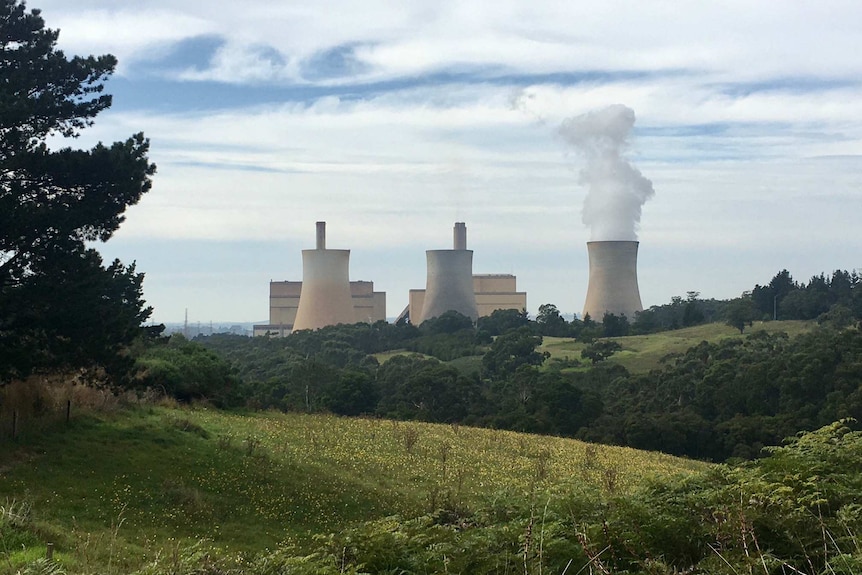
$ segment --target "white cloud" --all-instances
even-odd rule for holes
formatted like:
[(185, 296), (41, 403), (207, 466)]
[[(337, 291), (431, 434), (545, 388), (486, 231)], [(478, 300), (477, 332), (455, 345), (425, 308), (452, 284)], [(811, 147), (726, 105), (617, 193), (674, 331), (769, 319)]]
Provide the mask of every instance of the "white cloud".
[(313, 3), (250, 1), (241, 3), (186, 0), (181, 3), (158, 0), (132, 5), (103, 0), (70, 3), (58, 0), (44, 0), (41, 5), (50, 25), (63, 29), (63, 44), (83, 52), (115, 51), (124, 60), (143, 60), (177, 41), (207, 34), (223, 36), (230, 45), (214, 58), (206, 78), (260, 79), (259, 61), (250, 68), (235, 65), (255, 53), (254, 46), (269, 46), (293, 64), (335, 47), (357, 45), (356, 56), (371, 67), (361, 75), (364, 80), (421, 74), (457, 66), (492, 66), (525, 73), (548, 72), (684, 70), (723, 80), (812, 77), (860, 77), (862, 62), (855, 56), (862, 5), (850, 0), (832, 0), (815, 3), (758, 2), (632, 3), (622, 0), (594, 3), (455, 1), (394, 3), (379, 0), (363, 2), (361, 8), (346, 0)]
[(60, 30), (59, 45), (67, 54), (94, 54), (111, 53), (118, 57), (119, 62), (118, 73), (123, 74), (128, 67), (136, 61), (157, 59), (163, 56), (178, 42), (200, 36), (215, 33), (218, 29), (214, 22), (204, 17), (176, 10), (123, 5), (119, 8), (112, 2), (110, 7), (95, 5), (88, 9), (77, 5), (74, 10), (68, 10), (69, 4), (63, 1), (62, 6), (51, 7), (52, 2), (47, 2), (48, 6), (42, 10), (48, 27)]
[[(152, 0), (141, 5), (102, 0), (46, 0), (41, 3), (48, 26), (62, 28), (61, 43), (68, 53), (117, 53), (122, 63), (156, 62), (186, 40), (205, 37), (224, 39), (205, 66), (160, 71), (180, 87), (200, 79), (242, 85), (250, 94), (267, 83), (284, 90), (284, 102), (269, 96), (267, 105), (240, 105), (213, 86), (219, 109), (155, 113), (144, 110), (107, 113), (74, 145), (119, 139), (142, 129), (152, 140), (152, 158), (159, 166), (152, 191), (127, 214), (116, 256), (154, 266), (148, 281), (164, 320), (182, 313), (170, 282), (183, 281), (183, 297), (195, 297), (194, 281), (207, 282), (198, 299), (212, 318), (259, 319), (265, 316), (265, 277), (298, 279), (299, 248), (312, 245), (314, 220), (328, 220), (332, 246), (354, 249), (354, 273), (389, 291), (390, 316), (406, 303), (406, 289), (424, 283), (424, 249), (449, 246), (453, 221), (466, 220), (478, 272), (516, 272), (533, 308), (552, 301), (565, 311), (579, 311), (586, 286), (586, 230), (579, 208), (586, 192), (577, 182), (579, 164), (553, 132), (562, 119), (619, 102), (636, 110), (635, 139), (627, 155), (655, 186), (656, 196), (645, 205), (639, 233), (641, 294), (648, 306), (695, 288), (706, 297), (732, 297), (786, 267), (796, 276), (862, 266), (857, 217), (862, 210), (862, 63), (855, 54), (862, 3), (835, 0), (817, 3), (749, 2), (648, 3), (470, 2), (339, 2), (307, 3), (274, 1), (222, 2)], [(141, 252), (155, 237), (182, 245), (241, 250), (247, 241), (275, 247), (289, 265), (262, 259), (248, 274), (247, 297), (262, 299), (238, 315), (222, 311), (243, 297), (219, 295), (217, 271), (194, 269), (195, 257), (180, 261), (171, 251)], [(330, 96), (310, 96), (285, 89), (295, 84), (339, 85)], [(435, 85), (421, 76), (434, 71), (460, 71), (460, 81)], [(337, 52), (329, 63), (320, 55), (339, 47), (353, 59), (340, 69)], [(487, 74), (526, 74), (534, 80), (490, 81)], [(163, 270), (171, 262), (189, 272), (179, 280)], [(370, 91), (355, 82), (389, 80)], [(308, 69), (333, 64), (334, 71)], [(133, 64), (120, 72), (136, 74)]]

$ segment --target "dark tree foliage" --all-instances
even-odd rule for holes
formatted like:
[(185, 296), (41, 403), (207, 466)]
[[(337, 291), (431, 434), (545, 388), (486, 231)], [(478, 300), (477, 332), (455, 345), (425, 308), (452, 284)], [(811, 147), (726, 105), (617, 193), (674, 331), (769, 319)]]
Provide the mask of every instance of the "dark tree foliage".
[(488, 316), (480, 317), (477, 322), (478, 329), (487, 333), (491, 336), (498, 336), (512, 329), (529, 326), (531, 322), (525, 310), (520, 311), (512, 309), (499, 309), (494, 311)]
[(585, 359), (589, 359), (593, 365), (603, 361), (622, 349), (622, 346), (619, 342), (611, 340), (599, 340), (586, 345), (581, 352), (581, 357)]
[(522, 365), (510, 377), (491, 381), (486, 392), (488, 414), (478, 422), (493, 427), (525, 432), (569, 436), (574, 436), (579, 430), (601, 414), (602, 410), (601, 400), (596, 393), (577, 383), (578, 376), (552, 372), (542, 372), (536, 366)]
[(540, 366), (550, 355), (546, 352), (542, 353), (535, 350), (542, 342), (542, 335), (535, 335), (528, 327), (524, 327), (509, 331), (495, 339), (489, 351), (483, 356), (482, 363), (484, 376), (501, 377), (514, 374), (520, 366)]
[(822, 274), (812, 277), (807, 283), (794, 281), (788, 270), (782, 270), (765, 286), (756, 285), (752, 291), (752, 299), (759, 318), (766, 319), (793, 320), (807, 320), (816, 319), (827, 313), (836, 305), (851, 311), (851, 317), (857, 320), (862, 319), (862, 277), (855, 271), (836, 270), (829, 276)]
[(700, 303), (695, 299), (690, 299), (685, 305), (683, 313), (683, 318), (682, 323), (684, 327), (688, 327), (701, 324), (705, 319), (705, 315), (701, 308)]
[(377, 411), (379, 415), (401, 419), (414, 419), (428, 421), (449, 423), (462, 421), (477, 408), (479, 393), (478, 382), (463, 375), (457, 369), (434, 360), (404, 356), (397, 356), (388, 361), (378, 369), (377, 378), (381, 398)]
[(750, 326), (755, 318), (755, 308), (751, 298), (744, 296), (730, 301), (726, 309), (724, 318), (726, 324), (739, 330), (742, 335), (746, 326)]
[(447, 361), (460, 357), (477, 354), (478, 350), (477, 346), (487, 342), (486, 334), (479, 334), (474, 328), (472, 319), (456, 311), (450, 310), (437, 317), (426, 320), (419, 327), (419, 337), (404, 345), (405, 349), (436, 357), (441, 360)]
[(229, 362), (214, 352), (177, 334), (169, 338), (149, 347), (137, 361), (141, 370), (138, 381), (140, 385), (160, 390), (167, 395), (182, 401), (207, 400), (218, 406), (234, 405), (238, 402), (239, 380)]
[(699, 297), (699, 292), (689, 291), (685, 299), (680, 296), (674, 296), (669, 304), (655, 305), (640, 312), (636, 312), (631, 325), (631, 335), (640, 335), (678, 329), (718, 321), (723, 317), (727, 302), (713, 299), (703, 299)]
[(792, 277), (789, 271), (785, 269), (778, 272), (766, 286), (755, 285), (752, 291), (752, 297), (755, 308), (762, 318), (777, 319), (779, 318), (778, 310), (780, 305), (787, 296), (791, 293), (797, 291), (799, 287)]
[(755, 285), (750, 293), (750, 309), (743, 310), (744, 319), (740, 321), (739, 316), (744, 306), (735, 299), (729, 300), (701, 299), (698, 291), (688, 291), (686, 297), (674, 296), (669, 304), (655, 305), (641, 312), (636, 313), (631, 326), (631, 335), (642, 335), (719, 321), (726, 322), (729, 316), (734, 316), (733, 328), (743, 329), (749, 321), (772, 320), (814, 320), (826, 315), (836, 306), (850, 311), (850, 322), (862, 320), (862, 277), (855, 271), (835, 270), (831, 276), (824, 274), (814, 276), (807, 282), (796, 282), (787, 270), (781, 270), (766, 286)]
[(791, 339), (783, 334), (756, 333), (743, 339), (730, 339), (715, 343), (702, 342), (677, 358), (660, 371), (636, 376), (625, 375), (599, 386), (606, 413), (581, 435), (586, 438), (693, 457), (723, 460), (732, 457), (750, 458), (759, 456), (763, 445), (777, 445), (784, 438), (802, 430), (814, 429), (837, 419), (862, 417), (862, 332), (854, 328), (842, 330), (823, 328)]
[(635, 312), (634, 321), (631, 326), (631, 335), (644, 335), (661, 331), (658, 315), (653, 309), (647, 309), (639, 312)]
[(630, 327), (627, 317), (623, 314), (618, 315), (611, 313), (604, 313), (602, 320), (603, 335), (606, 337), (617, 337), (629, 335)]
[(471, 319), (456, 311), (450, 310), (439, 316), (425, 320), (419, 327), (421, 333), (427, 335), (452, 334), (464, 330), (471, 329), (474, 327)]
[(150, 187), (150, 177), (156, 169), (147, 159), (149, 144), (141, 133), (109, 146), (99, 144), (90, 150), (50, 149), (46, 142), (53, 137), (75, 137), (111, 104), (111, 97), (103, 93), (103, 82), (112, 74), (116, 61), (112, 55), (67, 58), (55, 45), (59, 32), (46, 28), (38, 10), (28, 11), (18, 0), (0, 0), (0, 221), (0, 349), (5, 356), (0, 371), (0, 383), (42, 369), (104, 368), (116, 382), (128, 375), (118, 356), (141, 333), (140, 325), (150, 314), (140, 298), (141, 275), (117, 262), (104, 269), (97, 253), (85, 247), (85, 242), (108, 240), (123, 221), (125, 208), (136, 203)]
[(343, 370), (337, 380), (324, 391), (323, 403), (329, 411), (338, 415), (355, 416), (374, 413), (379, 401), (379, 394), (373, 378), (368, 372), (357, 370)]
[[(134, 360), (126, 351), (129, 344), (141, 336), (141, 325), (149, 315), (151, 309), (144, 306), (141, 286), (143, 275), (136, 273), (134, 264), (125, 266), (116, 260), (105, 269), (96, 250), (84, 250), (72, 253), (60, 253), (47, 260), (40, 275), (31, 275), (24, 278), (19, 289), (0, 291), (0, 309), (7, 310), (3, 321), (8, 331), (1, 336), (3, 344), (0, 348), (0, 364), (23, 374), (39, 369), (63, 370), (72, 367), (100, 368), (116, 383), (129, 383), (127, 378), (133, 372)], [(153, 336), (161, 329), (155, 327)]]
[(465, 329), (452, 333), (443, 333), (423, 335), (405, 344), (404, 349), (432, 356), (443, 361), (449, 361), (461, 357), (476, 355), (480, 350), (485, 341), (474, 329)]
[(550, 304), (543, 304), (539, 306), (539, 312), (536, 319), (536, 325), (540, 334), (544, 336), (559, 337), (567, 337), (571, 335), (571, 331), (570, 326), (563, 317), (555, 305)]

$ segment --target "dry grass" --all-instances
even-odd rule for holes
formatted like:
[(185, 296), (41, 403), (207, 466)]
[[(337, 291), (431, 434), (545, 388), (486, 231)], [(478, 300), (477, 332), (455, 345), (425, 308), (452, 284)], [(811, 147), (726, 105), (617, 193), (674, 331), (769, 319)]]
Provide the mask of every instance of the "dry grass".
[(15, 380), (0, 388), (0, 439), (11, 438), (14, 433), (18, 437), (24, 434), (41, 431), (66, 421), (67, 417), (84, 413), (112, 413), (126, 407), (149, 404), (162, 404), (175, 407), (175, 401), (166, 402), (151, 391), (140, 394), (132, 391), (119, 392), (103, 386), (95, 386), (85, 383), (79, 374), (32, 375), (25, 380)]

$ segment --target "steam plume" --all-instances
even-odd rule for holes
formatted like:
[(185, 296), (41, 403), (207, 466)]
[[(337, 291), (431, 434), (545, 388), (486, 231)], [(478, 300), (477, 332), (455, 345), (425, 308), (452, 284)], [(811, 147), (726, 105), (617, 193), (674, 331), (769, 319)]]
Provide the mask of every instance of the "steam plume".
[(585, 158), (586, 164), (580, 174), (580, 182), (588, 186), (588, 193), (583, 205), (582, 220), (591, 230), (591, 241), (633, 241), (637, 239), (636, 229), (641, 217), (642, 206), (654, 193), (652, 182), (644, 176), (621, 155), (627, 145), (626, 141), (635, 121), (634, 111), (623, 105), (619, 104), (564, 120), (559, 128), (559, 134)]

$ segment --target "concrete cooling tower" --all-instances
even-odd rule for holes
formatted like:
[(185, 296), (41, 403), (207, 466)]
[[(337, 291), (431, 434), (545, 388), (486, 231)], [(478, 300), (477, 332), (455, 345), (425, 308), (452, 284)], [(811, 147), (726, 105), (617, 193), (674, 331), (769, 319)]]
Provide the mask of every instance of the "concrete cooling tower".
[(592, 319), (600, 322), (605, 313), (611, 313), (617, 315), (625, 315), (630, 321), (634, 319), (634, 313), (643, 310), (639, 292), (637, 276), (637, 256), (639, 243), (635, 241), (595, 241), (587, 243), (589, 259), (589, 281), (585, 305), (583, 312), (585, 316), (588, 312)]
[(317, 222), (316, 249), (302, 251), (303, 271), (303, 281), (293, 330), (316, 329), (331, 325), (355, 323), (356, 319), (349, 280), (349, 262), (350, 250), (334, 250), (325, 248), (325, 222)]
[(478, 318), (478, 311), (474, 289), (472, 270), (472, 251), (466, 249), (466, 224), (458, 221), (454, 228), (454, 250), (426, 250), (427, 269), (426, 292), (421, 316), (413, 323), (417, 325), (427, 320), (441, 315), (448, 311), (456, 311), (470, 318), (475, 322)]

